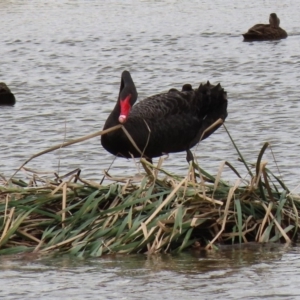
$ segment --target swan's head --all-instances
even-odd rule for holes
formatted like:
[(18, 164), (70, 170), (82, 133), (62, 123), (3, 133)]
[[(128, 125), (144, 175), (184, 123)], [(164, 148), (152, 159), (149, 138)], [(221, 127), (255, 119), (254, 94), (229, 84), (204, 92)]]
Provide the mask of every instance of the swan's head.
[(119, 106), (120, 113), (118, 119), (118, 120), (122, 125), (126, 122), (132, 107), (136, 101), (138, 95), (133, 81), (129, 72), (127, 71), (123, 71), (121, 78), (121, 82), (119, 96)]
[(129, 114), (132, 106), (131, 104), (131, 100), (132, 96), (133, 95), (129, 94), (124, 98), (120, 98), (120, 114), (118, 120), (121, 124), (124, 124), (127, 120)]

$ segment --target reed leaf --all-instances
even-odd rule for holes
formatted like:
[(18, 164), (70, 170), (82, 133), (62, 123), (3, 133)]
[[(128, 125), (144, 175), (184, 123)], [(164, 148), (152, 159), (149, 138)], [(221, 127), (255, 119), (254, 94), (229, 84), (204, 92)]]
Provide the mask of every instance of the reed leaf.
[(190, 239), (190, 238), (193, 231), (193, 228), (190, 228), (186, 233), (182, 242), (182, 243), (176, 252), (180, 252), (182, 251), (193, 244), (194, 242), (195, 241)]
[(251, 177), (253, 177), (253, 175), (247, 163), (243, 157), (239, 149), (234, 141), (227, 128), (224, 123), (223, 126), (227, 133), (232, 143), (238, 154), (240, 158), (247, 170)]
[(241, 204), (239, 199), (235, 199), (237, 200), (234, 200), (235, 206), (237, 213), (237, 230), (239, 234), (239, 242), (241, 245), (242, 241), (242, 230), (243, 222), (242, 209)]
[(31, 210), (19, 213), (15, 220), (11, 221), (11, 225), (10, 227), (5, 234), (2, 234), (0, 242), (0, 248), (8, 241), (17, 230), (23, 221), (28, 217), (30, 213), (34, 211), (34, 206)]

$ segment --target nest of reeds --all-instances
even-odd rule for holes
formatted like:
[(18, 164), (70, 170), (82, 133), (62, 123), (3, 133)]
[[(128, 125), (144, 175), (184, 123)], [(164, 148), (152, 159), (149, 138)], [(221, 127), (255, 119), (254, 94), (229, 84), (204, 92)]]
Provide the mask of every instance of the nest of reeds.
[[(222, 163), (217, 176), (210, 175), (195, 163), (190, 164), (186, 177), (180, 177), (169, 173), (161, 168), (162, 160), (155, 166), (141, 158), (144, 173), (138, 178), (111, 178), (106, 172), (106, 178), (112, 182), (105, 184), (84, 180), (77, 171), (62, 177), (55, 176), (45, 177), (35, 172), (31, 172), (28, 182), (18, 179), (3, 180), (0, 190), (0, 254), (13, 254), (22, 252), (71, 254), (79, 256), (98, 256), (115, 253), (143, 253), (178, 252), (188, 249), (210, 248), (219, 244), (257, 242), (290, 242), (296, 239), (299, 233), (298, 216), (300, 205), (300, 197), (292, 195), (280, 178), (272, 173), (261, 158), (270, 144), (266, 143), (260, 152), (255, 165), (246, 163), (237, 148), (240, 158), (247, 171), (248, 180), (242, 178), (235, 168), (227, 162)], [(237, 176), (236, 182), (232, 185), (221, 179), (221, 175), (225, 166), (231, 169)]]

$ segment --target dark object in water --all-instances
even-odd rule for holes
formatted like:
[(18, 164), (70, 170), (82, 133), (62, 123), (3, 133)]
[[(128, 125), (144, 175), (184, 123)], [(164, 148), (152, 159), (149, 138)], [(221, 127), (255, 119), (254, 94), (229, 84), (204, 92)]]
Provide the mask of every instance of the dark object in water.
[(257, 24), (250, 28), (247, 33), (243, 34), (244, 40), (247, 41), (253, 41), (272, 40), (277, 40), (287, 38), (288, 35), (286, 31), (279, 27), (280, 21), (280, 20), (275, 13), (271, 13), (269, 19), (269, 23), (271, 24)]
[(5, 83), (1, 82), (0, 83), (0, 106), (11, 106), (15, 105), (15, 101), (16, 102), (14, 94), (13, 94)]
[[(121, 77), (121, 82), (119, 96), (116, 105), (106, 121), (103, 129), (107, 129), (121, 123), (129, 133), (136, 144), (147, 160), (151, 161), (153, 157), (158, 157), (168, 153), (186, 151), (187, 153), (187, 162), (193, 160), (193, 156), (190, 149), (198, 143), (204, 131), (220, 118), (224, 121), (227, 116), (227, 94), (220, 84), (213, 86), (208, 81), (205, 85), (200, 84), (199, 88), (193, 90), (191, 85), (187, 84), (183, 86), (182, 91), (172, 89), (168, 92), (155, 95), (147, 98), (134, 105), (137, 99), (138, 94), (134, 83), (129, 72), (124, 70)], [(132, 144), (122, 129), (119, 129), (110, 133), (101, 136), (101, 144), (107, 151), (115, 155), (127, 158), (134, 157), (141, 157), (141, 155)], [(222, 124), (219, 124), (205, 133), (202, 139), (206, 138), (214, 132)]]

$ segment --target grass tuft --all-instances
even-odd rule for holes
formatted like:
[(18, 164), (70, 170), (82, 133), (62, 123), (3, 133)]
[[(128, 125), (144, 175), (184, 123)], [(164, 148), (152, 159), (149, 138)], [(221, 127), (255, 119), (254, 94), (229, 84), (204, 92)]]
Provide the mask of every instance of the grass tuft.
[[(188, 176), (180, 178), (150, 164), (145, 164), (145, 174), (137, 184), (129, 177), (125, 183), (116, 181), (105, 185), (99, 185), (80, 178), (76, 183), (67, 179), (62, 182), (52, 179), (43, 180), (35, 173), (31, 175), (36, 179), (25, 183), (15, 179), (8, 185), (0, 185), (0, 254), (14, 254), (19, 252), (64, 253), (80, 256), (100, 256), (113, 253), (140, 253), (179, 252), (189, 248), (202, 247), (210, 248), (220, 243), (273, 242), (292, 242), (299, 234), (298, 218), (300, 206), (300, 197), (289, 192), (278, 178), (269, 171), (260, 159), (254, 176), (248, 180), (248, 184), (238, 176), (236, 181), (232, 186), (222, 180), (220, 172), (214, 177), (206, 172), (201, 173), (201, 168), (197, 167), (196, 177), (202, 179), (197, 183), (192, 168)], [(228, 164), (221, 163), (221, 171)], [(151, 174), (146, 173), (151, 169)]]
[[(138, 182), (136, 177), (111, 178), (107, 171), (105, 175), (107, 184), (99, 183), (83, 179), (80, 175), (80, 169), (60, 177), (48, 174), (46, 179), (38, 172), (23, 168), (30, 176), (28, 182), (14, 178), (7, 180), (1, 175), (0, 196), (0, 255), (30, 252), (45, 254), (55, 253), (98, 257), (106, 254), (119, 253), (152, 253), (167, 252), (176, 253), (188, 249), (215, 248), (217, 244), (226, 244), (256, 242), (290, 242), (298, 238), (299, 224), (300, 196), (290, 192), (281, 178), (269, 170), (263, 156), (269, 145), (265, 142), (254, 165), (246, 162), (230, 135), (246, 173), (245, 179), (229, 162), (222, 162), (216, 176), (210, 174), (195, 163), (189, 165), (187, 176), (181, 177), (162, 169), (163, 159), (159, 160), (157, 165), (153, 165), (144, 159), (140, 159), (143, 170)], [(233, 185), (222, 178), (222, 173), (228, 167), (237, 177)], [(62, 147), (58, 145), (39, 153), (31, 158)], [(62, 144), (67, 146), (77, 141), (73, 141)], [(89, 136), (97, 136), (104, 133), (99, 132)]]

